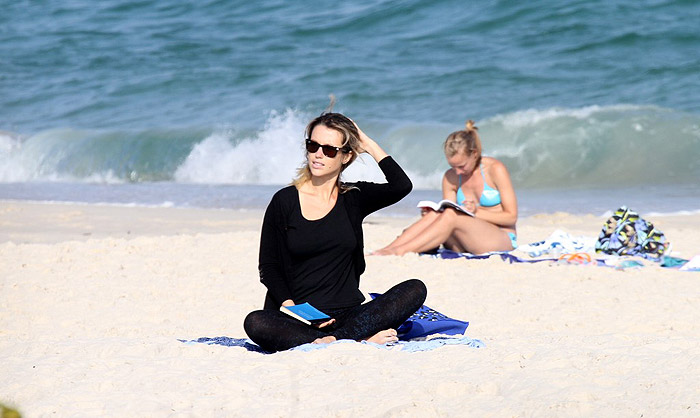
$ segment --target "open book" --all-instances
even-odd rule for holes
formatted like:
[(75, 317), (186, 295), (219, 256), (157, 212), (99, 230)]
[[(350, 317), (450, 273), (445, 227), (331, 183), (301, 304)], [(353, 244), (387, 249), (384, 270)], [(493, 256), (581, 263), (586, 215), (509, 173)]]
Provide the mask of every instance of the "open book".
[(458, 211), (473, 217), (476, 216), (471, 212), (466, 210), (466, 209), (454, 202), (449, 200), (442, 200), (438, 202), (424, 200), (417, 203), (417, 207), (422, 208), (430, 208), (434, 210), (439, 212), (444, 211), (445, 208), (453, 208)]
[(331, 317), (317, 309), (307, 302), (307, 303), (289, 306), (284, 306), (280, 307), (280, 311), (295, 318), (308, 325), (323, 323), (331, 319)]

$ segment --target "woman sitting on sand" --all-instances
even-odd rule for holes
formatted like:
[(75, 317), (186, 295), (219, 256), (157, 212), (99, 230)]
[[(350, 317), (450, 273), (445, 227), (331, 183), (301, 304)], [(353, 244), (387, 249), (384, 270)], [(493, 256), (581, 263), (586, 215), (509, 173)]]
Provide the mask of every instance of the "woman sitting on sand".
[[(428, 292), (421, 281), (413, 279), (398, 284), (382, 295), (364, 304), (364, 297), (359, 288), (359, 278), (364, 269), (362, 220), (371, 213), (397, 202), (410, 192), (412, 184), (400, 166), (374, 141), (367, 136), (352, 120), (338, 113), (323, 113), (306, 127), (306, 160), (293, 184), (278, 191), (267, 207), (262, 226), (259, 259), (260, 280), (268, 288), (264, 309), (252, 312), (245, 318), (244, 327), (250, 339), (267, 351), (281, 351), (306, 343), (327, 343), (340, 339), (366, 340), (380, 344), (397, 342), (396, 328), (421, 307)], [(380, 184), (366, 182), (340, 183), (340, 175), (363, 151), (374, 157), (388, 182)], [(281, 312), (280, 307), (308, 302), (333, 318), (318, 326), (307, 325)]]
[(379, 255), (402, 255), (408, 252), (426, 252), (443, 244), (449, 250), (478, 254), (494, 251), (507, 251), (516, 248), (517, 201), (508, 170), (502, 162), (490, 157), (482, 157), (481, 142), (473, 121), (469, 120), (466, 124), (467, 129), (450, 133), (444, 144), (444, 150), (448, 164), (452, 167), (444, 174), (442, 182), (443, 199), (456, 202), (468, 211), (473, 213), (474, 217), (449, 209), (439, 212), (423, 208), (421, 219), (406, 229), (400, 236), (387, 246), (373, 253)]

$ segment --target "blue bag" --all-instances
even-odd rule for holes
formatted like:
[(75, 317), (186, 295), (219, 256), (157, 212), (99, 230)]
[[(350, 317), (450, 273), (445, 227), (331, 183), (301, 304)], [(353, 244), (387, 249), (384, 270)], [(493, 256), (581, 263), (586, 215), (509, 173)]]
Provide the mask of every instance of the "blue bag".
[[(404, 322), (397, 330), (399, 339), (405, 341), (413, 339), (426, 337), (433, 334), (438, 334), (453, 335), (464, 334), (470, 322), (453, 319), (423, 304), (419, 309)], [(369, 293), (373, 299), (381, 294), (376, 293)]]

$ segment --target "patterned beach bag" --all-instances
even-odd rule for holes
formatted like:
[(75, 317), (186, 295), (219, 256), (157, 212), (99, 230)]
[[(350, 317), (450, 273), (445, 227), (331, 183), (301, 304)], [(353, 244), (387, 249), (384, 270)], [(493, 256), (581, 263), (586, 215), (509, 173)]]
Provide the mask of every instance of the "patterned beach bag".
[(595, 245), (596, 252), (617, 255), (639, 256), (654, 261), (660, 261), (669, 246), (663, 233), (654, 228), (653, 224), (643, 219), (634, 211), (623, 206), (617, 209), (614, 213), (605, 223)]

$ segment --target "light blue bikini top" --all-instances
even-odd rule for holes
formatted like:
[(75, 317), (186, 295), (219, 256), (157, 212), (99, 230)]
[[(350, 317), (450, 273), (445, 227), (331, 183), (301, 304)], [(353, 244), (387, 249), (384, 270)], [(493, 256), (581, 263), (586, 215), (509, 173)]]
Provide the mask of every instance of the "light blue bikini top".
[[(501, 203), (501, 198), (500, 193), (497, 189), (491, 188), (486, 182), (483, 171), (483, 164), (480, 169), (484, 185), (483, 191), (479, 201), (480, 206), (488, 207), (492, 207), (497, 205)], [(461, 175), (459, 175), (458, 185), (457, 192), (457, 202), (461, 205), (466, 198), (464, 194), (461, 189)]]

